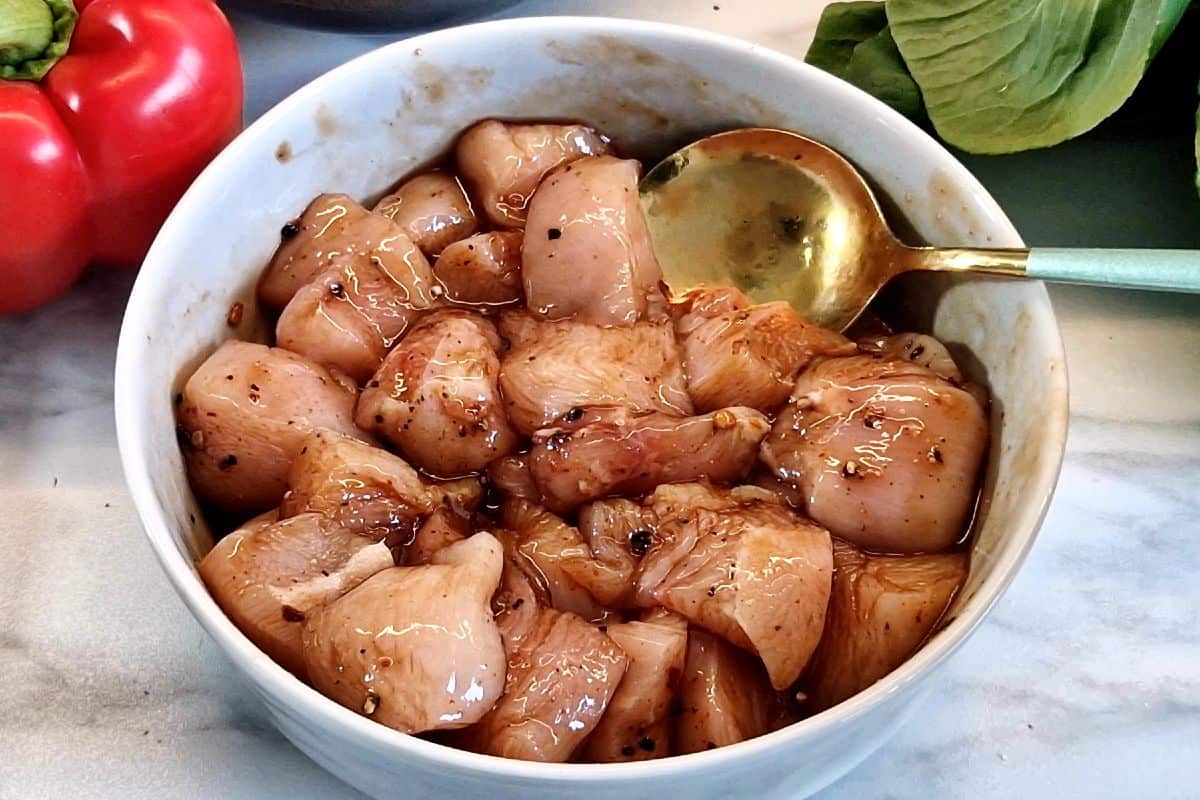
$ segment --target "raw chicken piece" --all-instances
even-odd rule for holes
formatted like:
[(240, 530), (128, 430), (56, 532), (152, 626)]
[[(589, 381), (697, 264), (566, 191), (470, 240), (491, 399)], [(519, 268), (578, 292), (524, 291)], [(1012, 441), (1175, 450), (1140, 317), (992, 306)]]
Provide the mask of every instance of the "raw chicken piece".
[(608, 625), (607, 634), (628, 658), (628, 667), (603, 717), (584, 747), (584, 759), (589, 761), (616, 762), (643, 760), (668, 756), (672, 751), (672, 721), (668, 715), (683, 671), (687, 647), (688, 627), (685, 619), (661, 608), (648, 613), (643, 620)]
[(641, 319), (664, 318), (667, 305), (660, 289), (661, 269), (656, 259), (638, 195), (639, 162), (600, 155), (572, 162), (548, 174), (531, 200), (522, 248), (522, 277), (528, 309), (552, 319), (571, 318), (594, 324), (628, 326)]
[(965, 553), (909, 556), (883, 556), (866, 554), (847, 542), (834, 538), (835, 574), (828, 618), (822, 640), (804, 680), (811, 709), (817, 712), (842, 701), (875, 683), (909, 658), (923, 643), (966, 578), (968, 564)]
[(632, 597), (632, 581), (633, 563), (617, 559), (602, 561), (594, 556), (580, 532), (553, 514), (526, 500), (508, 498), (502, 506), (502, 522), (512, 533), (509, 551), (514, 560), (534, 584), (547, 593), (555, 609), (573, 612), (590, 621), (599, 622), (607, 620), (612, 614), (606, 606), (627, 604)]
[(279, 521), (275, 510), (256, 517), (219, 541), (200, 563), (197, 569), (214, 599), (234, 624), (272, 659), (301, 678), (305, 675), (301, 638), (302, 622), (320, 606), (342, 595), (376, 573), (394, 565), (388, 546), (345, 529), (320, 514), (310, 512)]
[(917, 363), (863, 355), (824, 361), (809, 368), (798, 378), (788, 406), (781, 412), (762, 447), (762, 459), (776, 476), (796, 486), (804, 497), (808, 515), (835, 534), (867, 548), (896, 553), (937, 551), (950, 546), (962, 536), (974, 503), (979, 470), (988, 440), (987, 417), (975, 397)]
[(455, 156), (459, 172), (469, 186), (482, 211), (493, 225), (504, 228), (524, 227), (528, 202), (544, 175), (556, 167), (582, 157), (610, 152), (608, 140), (590, 128), (580, 125), (532, 124), (515, 124), (485, 119), (462, 134), (456, 146)]
[(432, 563), (435, 554), (449, 546), (468, 537), (471, 534), (469, 520), (447, 508), (438, 508), (425, 521), (417, 531), (411, 544), (407, 549), (405, 563), (412, 566)]
[(909, 361), (928, 368), (943, 378), (957, 385), (963, 384), (963, 377), (946, 346), (934, 337), (924, 334), (904, 333), (891, 336), (883, 340), (880, 353), (885, 357)]
[(829, 533), (786, 508), (773, 494), (749, 485), (726, 491), (699, 484), (662, 485), (645, 501), (657, 517), (656, 542), (641, 562), (637, 576), (637, 602), (644, 607), (660, 605), (719, 635), (731, 643), (760, 656), (775, 689), (785, 689), (799, 677), (819, 642), (831, 588), (832, 554)]
[(618, 646), (604, 633), (574, 614), (538, 607), (527, 587), (525, 592), (505, 595), (509, 604), (498, 615), (508, 660), (504, 694), (493, 710), (456, 742), (469, 750), (510, 758), (547, 762), (566, 762), (599, 723), (626, 670), (627, 658)]
[(434, 265), (434, 274), (443, 287), (446, 299), (452, 304), (486, 310), (520, 303), (523, 298), (520, 251), (522, 238), (521, 231), (498, 231), (478, 234), (449, 245), (442, 251)]
[(281, 310), (301, 287), (309, 283), (319, 274), (332, 267), (344, 264), (357, 266), (369, 263), (374, 250), (381, 243), (403, 232), (384, 215), (371, 213), (345, 194), (321, 194), (311, 202), (299, 218), (282, 226), (281, 243), (261, 276), (258, 287), (259, 298), (266, 307), (273, 310)]
[(797, 373), (817, 357), (855, 354), (855, 345), (841, 335), (806, 322), (785, 301), (751, 305), (733, 287), (700, 287), (687, 293), (673, 305), (688, 381), (688, 391), (697, 409), (704, 411), (735, 405), (748, 406), (769, 414), (785, 402), (794, 384)]
[(505, 416), (497, 384), (499, 362), (496, 353), (500, 343), (492, 323), (473, 313), (455, 310), (441, 310), (423, 318), (388, 355), (380, 369), (364, 389), (356, 409), (357, 424), (389, 440), (411, 462), (432, 475), (448, 478), (461, 476), (483, 469), (489, 462), (513, 451), (518, 441)]
[(540, 494), (530, 475), (528, 459), (528, 452), (517, 455), (505, 457), (492, 462), (488, 467), (487, 478), (490, 485), (510, 496), (540, 502)]
[(628, 575), (630, 585), (615, 597), (610, 597), (604, 601), (609, 606), (628, 607), (632, 598), (632, 576), (636, 569), (639, 557), (649, 550), (653, 543), (655, 522), (652, 513), (630, 500), (617, 498), (599, 501), (584, 506), (579, 512), (579, 530), (594, 558), (611, 565), (618, 574)]
[(728, 483), (742, 477), (756, 461), (760, 441), (770, 429), (770, 423), (763, 414), (748, 408), (729, 408), (701, 416), (681, 418), (657, 412), (635, 413), (623, 408), (591, 408), (567, 415), (558, 426), (534, 433), (530, 458), (531, 473), (548, 509), (567, 514), (584, 502), (610, 495), (640, 495), (661, 484), (705, 479)]
[(376, 370), (387, 352), (416, 318), (420, 311), (432, 306), (435, 284), (432, 270), (422, 252), (397, 228), (376, 241), (375, 245), (361, 258), (343, 259), (315, 276), (298, 290), (284, 308), (276, 325), (276, 338), (279, 346), (346, 373), (358, 381), (364, 380)]
[(760, 463), (759, 467), (754, 470), (747, 483), (768, 491), (777, 496), (779, 500), (792, 509), (800, 513), (804, 513), (804, 499), (802, 494), (791, 484), (777, 477)]
[(676, 724), (675, 750), (679, 755), (705, 751), (753, 738), (781, 727), (788, 722), (785, 706), (774, 691), (762, 666), (754, 658), (705, 631), (693, 627), (689, 629), (685, 666), (680, 686), (681, 712)]
[(580, 406), (621, 406), (640, 411), (661, 411), (669, 414), (690, 415), (693, 409), (687, 393), (678, 349), (671, 326), (645, 322), (626, 328), (610, 328), (571, 321), (543, 321), (524, 311), (507, 311), (500, 314), (499, 329), (512, 346), (502, 360), (500, 380), (510, 421), (519, 432), (530, 435)]
[(314, 429), (326, 428), (360, 438), (363, 434), (352, 423), (356, 391), (335, 379), (326, 369), (286, 350), (231, 339), (223, 344), (188, 379), (179, 402), (177, 434), (186, 459), (191, 486), (200, 497), (229, 511), (253, 513), (278, 505), (284, 495), (289, 467), (304, 440)]
[(500, 581), (503, 557), (500, 543), (488, 533), (480, 533), (435, 553), (432, 565), (393, 568), (382, 571), (347, 594), (311, 615), (303, 630), (304, 658), (312, 685), (328, 697), (383, 724), (404, 732), (462, 728), (479, 720), (501, 696), (505, 679), (505, 652), (489, 603)]
[(375, 205), (374, 211), (393, 220), (426, 255), (434, 258), (451, 243), (469, 236), (478, 229), (476, 215), (457, 177), (444, 171), (433, 171), (407, 179)]
[(308, 511), (318, 511), (336, 520), (339, 525), (378, 541), (386, 539), (391, 547), (408, 544), (425, 517), (442, 507), (465, 514), (477, 506), (483, 491), (479, 482), (472, 479), (443, 483), (427, 482), (403, 459), (382, 449), (330, 431), (317, 431), (304, 440), (289, 472), (289, 489), (280, 506), (280, 514), (284, 518)]

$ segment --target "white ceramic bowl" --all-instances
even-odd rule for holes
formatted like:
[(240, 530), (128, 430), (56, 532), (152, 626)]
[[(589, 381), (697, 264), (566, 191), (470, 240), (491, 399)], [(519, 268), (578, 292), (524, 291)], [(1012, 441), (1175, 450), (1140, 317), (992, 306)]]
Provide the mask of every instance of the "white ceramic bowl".
[(119, 442), (127, 481), (150, 542), (170, 579), (192, 612), (264, 702), (281, 731), (309, 756), (342, 779), (375, 797), (524, 798), (539, 792), (582, 798), (796, 797), (816, 790), (843, 774), (891, 734), (932, 686), (939, 667), (978, 624), (1013, 576), (1034, 538), (1055, 485), (1066, 435), (1067, 389), (1062, 341), (1043, 285), (925, 277), (907, 280), (898, 296), (911, 322), (970, 353), (967, 370), (988, 383), (994, 395), (992, 443), (970, 581), (949, 614), (949, 622), (915, 657), (876, 685), (831, 710), (766, 736), (708, 753), (625, 765), (546, 765), (476, 755), (397, 733), (339, 706), (290, 676), (255, 648), (213, 604), (194, 567), (212, 538), (197, 510), (175, 440), (172, 397), (193, 367), (231, 333), (225, 314), (235, 300), (248, 304), (239, 336), (263, 331), (252, 298), (256, 277), (278, 242), (278, 229), (320, 191), (341, 191), (363, 198), (378, 194), (403, 174), (443, 153), (457, 131), (485, 116), (583, 119), (610, 133), (627, 152), (650, 158), (700, 134), (748, 124), (794, 129), (840, 149), (869, 174), (921, 236), (934, 244), (1020, 246), (1016, 231), (977, 181), (932, 139), (881, 103), (816, 69), (751, 44), (683, 28), (611, 19), (549, 18), (510, 20), (442, 31), (396, 43), (352, 61), (309, 84), (258, 120), (214, 161), (178, 204), (144, 262), (124, 319), (117, 361), (115, 402)]

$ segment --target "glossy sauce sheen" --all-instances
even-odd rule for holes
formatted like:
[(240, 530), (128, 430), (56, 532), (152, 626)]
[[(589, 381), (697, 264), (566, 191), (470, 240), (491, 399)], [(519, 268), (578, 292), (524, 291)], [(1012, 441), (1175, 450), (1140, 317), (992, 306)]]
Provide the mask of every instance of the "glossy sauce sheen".
[[(481, 753), (535, 761), (629, 762), (703, 751), (756, 737), (849, 698), (897, 668), (933, 635), (967, 575), (968, 558), (961, 548), (988, 442), (988, 395), (965, 379), (947, 346), (926, 334), (863, 328), (859, 342), (806, 322), (786, 302), (753, 302), (761, 287), (749, 271), (737, 286), (665, 287), (638, 192), (641, 164), (616, 157), (606, 137), (583, 125), (484, 121), (462, 133), (449, 160), (404, 178), (370, 210), (346, 195), (322, 194), (279, 230), (280, 246), (259, 279), (259, 300), (277, 318), (275, 346), (226, 341), (190, 376), (177, 399), (178, 435), (191, 483), (201, 500), (240, 523), (198, 565), (217, 604), (262, 651), (329, 698), (383, 725)], [(795, 251), (759, 254), (768, 260), (803, 256), (805, 231), (799, 226)], [(742, 240), (719, 243), (724, 256), (756, 253)], [(746, 222), (744, 236), (778, 219)]]

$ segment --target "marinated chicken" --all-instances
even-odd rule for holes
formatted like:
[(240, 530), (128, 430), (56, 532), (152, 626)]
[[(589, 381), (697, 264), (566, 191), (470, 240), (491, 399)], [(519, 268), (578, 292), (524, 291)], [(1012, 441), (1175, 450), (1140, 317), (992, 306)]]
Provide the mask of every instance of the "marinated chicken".
[(751, 305), (739, 291), (731, 287), (702, 287), (688, 292), (673, 305), (688, 381), (688, 391), (696, 408), (703, 412), (733, 405), (749, 406), (765, 413), (772, 413), (785, 403), (793, 387), (797, 373), (817, 357), (854, 354), (855, 345), (840, 335), (806, 322), (785, 301)]
[(356, 407), (357, 424), (391, 442), (410, 461), (434, 476), (451, 478), (477, 472), (514, 449), (518, 441), (504, 416), (497, 384), (500, 365), (496, 350), (500, 343), (492, 323), (470, 312), (447, 310), (426, 317), (391, 351), (375, 376), (367, 383)]
[(631, 761), (665, 757), (672, 753), (673, 727), (670, 712), (683, 671), (687, 647), (687, 622), (681, 616), (656, 608), (641, 619), (607, 626), (607, 635), (627, 656), (628, 664), (625, 675), (612, 698), (605, 714), (587, 742), (583, 753), (585, 760), (601, 762)]
[(434, 555), (449, 546), (468, 537), (470, 533), (470, 520), (447, 507), (442, 507), (432, 512), (416, 532), (406, 552), (405, 565), (420, 565), (433, 563)]
[(289, 488), (280, 506), (280, 516), (284, 518), (310, 511), (323, 513), (343, 527), (376, 540), (387, 540), (390, 546), (407, 545), (427, 517), (443, 508), (458, 515), (469, 514), (478, 504), (483, 490), (477, 480), (471, 479), (440, 483), (425, 480), (403, 459), (382, 449), (330, 431), (318, 431), (304, 440), (290, 470), (288, 482)]
[(220, 607), (247, 637), (279, 664), (297, 675), (305, 675), (301, 629), (308, 615), (357, 586), (371, 576), (394, 565), (387, 544), (355, 534), (319, 513), (307, 513), (281, 520), (275, 511), (258, 516), (220, 540), (198, 565), (199, 572)]
[(281, 241), (257, 284), (261, 307), (276, 318), (274, 345), (227, 341), (199, 366), (176, 399), (177, 433), (191, 484), (215, 528), (247, 519), (203, 557), (198, 570), (218, 606), (263, 652), (327, 697), (383, 725), (480, 753), (544, 762), (629, 762), (703, 751), (759, 736), (843, 701), (894, 671), (933, 635), (968, 573), (966, 539), (988, 443), (988, 393), (969, 380), (946, 345), (926, 333), (896, 333), (876, 316), (846, 335), (810, 324), (784, 302), (753, 303), (734, 286), (665, 284), (637, 193), (641, 164), (615, 156), (607, 138), (582, 124), (518, 124), (485, 119), (461, 134), (450, 162), (407, 178), (369, 210), (346, 195), (322, 194), (280, 231)]
[(867, 554), (847, 542), (834, 539), (835, 574), (828, 618), (820, 645), (804, 681), (811, 710), (821, 711), (867, 688), (908, 659), (926, 639), (965, 580), (968, 562), (964, 553), (906, 556), (886, 556)]
[(661, 485), (645, 501), (656, 517), (654, 543), (638, 565), (636, 602), (645, 607), (662, 606), (761, 658), (775, 689), (787, 688), (800, 676), (820, 640), (831, 590), (832, 552), (829, 533), (786, 507), (772, 494), (749, 485), (726, 491), (701, 484)]
[(355, 389), (334, 378), (326, 369), (286, 350), (231, 340), (222, 345), (190, 376), (179, 398), (177, 435), (187, 463), (191, 486), (201, 498), (232, 512), (253, 513), (277, 506), (283, 497), (291, 464), (307, 436), (316, 429), (325, 428), (359, 438), (365, 436), (353, 424), (353, 409), (358, 395)]
[(446, 301), (452, 304), (484, 311), (519, 304), (523, 298), (520, 255), (522, 236), (521, 231), (499, 231), (478, 234), (452, 243), (441, 252), (433, 267), (435, 275), (443, 288)]
[(590, 128), (581, 125), (517, 124), (486, 120), (475, 125), (462, 134), (455, 149), (455, 158), (459, 172), (471, 189), (477, 206), (493, 225), (499, 228), (519, 228), (524, 227), (528, 203), (545, 175), (554, 168), (585, 156), (601, 155), (609, 152), (608, 140)]
[(498, 597), (500, 609), (497, 616), (507, 655), (507, 672), (503, 696), (492, 711), (458, 740), (459, 745), (478, 752), (524, 760), (565, 763), (599, 724), (626, 671), (628, 660), (623, 651), (601, 630), (576, 615), (542, 606), (522, 573), (517, 569)]
[(378, 202), (373, 210), (390, 219), (429, 257), (434, 258), (449, 245), (473, 234), (477, 228), (476, 214), (458, 179), (452, 174), (442, 171), (433, 171), (410, 178)]
[(762, 459), (778, 478), (794, 485), (805, 499), (806, 513), (833, 533), (863, 547), (893, 553), (933, 552), (951, 547), (962, 537), (975, 502), (977, 480), (988, 437), (987, 417), (975, 396), (914, 361), (861, 355), (822, 361), (800, 374), (788, 403), (762, 446)]
[(422, 311), (432, 306), (434, 285), (432, 269), (420, 251), (403, 233), (396, 231), (377, 244), (367, 257), (354, 262), (343, 261), (319, 273), (298, 289), (282, 311), (276, 327), (276, 338), (279, 346), (307, 357), (330, 368), (339, 370), (360, 382), (371, 376), (392, 346)]
[(659, 412), (635, 413), (623, 408), (592, 408), (565, 415), (555, 427), (535, 432), (529, 458), (531, 476), (547, 507), (558, 512), (570, 512), (586, 501), (612, 495), (640, 495), (661, 484), (702, 480), (733, 482), (743, 477), (756, 460), (759, 444), (771, 427), (767, 417), (752, 409), (735, 407), (696, 417), (674, 417)]
[(500, 381), (508, 417), (513, 427), (527, 436), (555, 422), (575, 409), (593, 406), (621, 406), (637, 411), (655, 411), (684, 416), (693, 413), (677, 346), (670, 325), (645, 322), (623, 328), (599, 326), (567, 320), (546, 322), (522, 311), (503, 312), (499, 319), (500, 333), (511, 345), (502, 359)]
[(627, 326), (643, 319), (663, 318), (667, 305), (660, 288), (661, 270), (652, 247), (637, 188), (641, 165), (634, 161), (600, 155), (572, 162), (549, 173), (530, 202), (522, 250), (522, 275), (527, 305), (532, 312), (553, 319), (569, 318), (593, 324)]
[(679, 691), (681, 711), (675, 726), (675, 753), (686, 754), (710, 750), (756, 737), (789, 723), (786, 706), (773, 689), (761, 663), (718, 637), (693, 627), (689, 630), (685, 663)]
[(602, 559), (592, 552), (579, 530), (543, 508), (524, 500), (510, 498), (502, 506), (502, 522), (509, 533), (508, 543), (512, 560), (528, 577), (530, 581), (548, 596), (554, 608), (573, 612), (592, 622), (604, 622), (612, 617), (610, 606), (624, 606), (632, 600), (633, 582), (633, 564), (628, 560), (607, 557)]
[(504, 496), (530, 500), (535, 502), (540, 500), (540, 493), (533, 481), (530, 473), (528, 453), (505, 457), (492, 462), (488, 467), (487, 476), (488, 484)]
[(393, 222), (383, 215), (372, 213), (344, 194), (322, 194), (313, 200), (299, 217), (283, 225), (280, 231), (280, 244), (258, 283), (258, 297), (268, 309), (281, 310), (301, 288), (327, 269), (345, 264), (355, 267), (369, 263), (377, 247), (391, 238), (403, 233)]
[(499, 700), (505, 685), (505, 651), (489, 602), (500, 581), (504, 555), (499, 541), (484, 531), (433, 554), (433, 564), (385, 569), (309, 616), (303, 627), (304, 663), (313, 686), (339, 703), (392, 728), (409, 733), (439, 729), (458, 729), (478, 721)]

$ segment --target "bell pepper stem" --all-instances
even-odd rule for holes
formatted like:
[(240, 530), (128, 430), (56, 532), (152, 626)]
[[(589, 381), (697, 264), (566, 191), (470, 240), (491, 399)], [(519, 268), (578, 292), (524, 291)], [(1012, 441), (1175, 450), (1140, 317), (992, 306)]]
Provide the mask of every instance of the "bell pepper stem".
[(66, 54), (78, 15), (71, 0), (0, 0), (0, 79), (15, 80), (40, 80), (61, 57)]

